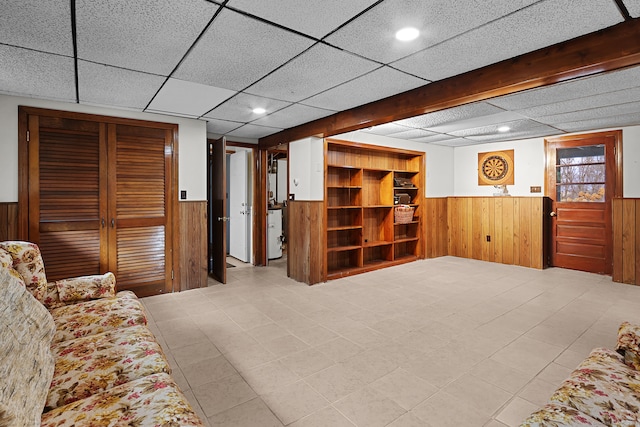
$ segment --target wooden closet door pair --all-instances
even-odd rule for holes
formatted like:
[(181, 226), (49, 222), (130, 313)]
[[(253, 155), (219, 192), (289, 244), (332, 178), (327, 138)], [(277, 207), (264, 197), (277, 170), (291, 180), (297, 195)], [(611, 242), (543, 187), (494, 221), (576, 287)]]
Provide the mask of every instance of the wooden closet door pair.
[(21, 193), (26, 190), (28, 213), (26, 238), (39, 244), (44, 258), (48, 280), (113, 271), (116, 275), (118, 290), (129, 289), (142, 296), (172, 291), (172, 193), (174, 125), (157, 124), (120, 119), (113, 121), (106, 117), (50, 112), (31, 111), (27, 113), (26, 162), (21, 162), (21, 168), (27, 168), (28, 174), (20, 174), (29, 184), (21, 186)]

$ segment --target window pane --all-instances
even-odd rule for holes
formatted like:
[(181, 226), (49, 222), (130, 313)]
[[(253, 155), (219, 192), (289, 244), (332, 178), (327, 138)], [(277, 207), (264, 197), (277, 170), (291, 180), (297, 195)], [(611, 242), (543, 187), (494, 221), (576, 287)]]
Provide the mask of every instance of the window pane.
[(559, 166), (557, 169), (557, 173), (556, 182), (564, 184), (579, 183), (605, 183), (605, 164), (594, 164), (592, 165), (566, 166)]
[(573, 148), (557, 149), (557, 165), (563, 165), (589, 164), (592, 163), (604, 163), (605, 159), (605, 149), (604, 145), (592, 145), (594, 146), (575, 147)]
[(557, 201), (564, 202), (605, 202), (605, 189), (604, 184), (579, 184), (557, 185)]

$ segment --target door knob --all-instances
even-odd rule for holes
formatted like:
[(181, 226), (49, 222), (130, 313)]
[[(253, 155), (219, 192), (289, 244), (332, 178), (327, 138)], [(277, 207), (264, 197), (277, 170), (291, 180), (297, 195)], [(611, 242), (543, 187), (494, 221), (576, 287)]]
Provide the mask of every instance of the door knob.
[(218, 221), (227, 221), (231, 218), (227, 217), (218, 217)]
[(550, 211), (550, 216), (553, 217), (557, 216), (557, 213), (553, 211), (551, 213)]

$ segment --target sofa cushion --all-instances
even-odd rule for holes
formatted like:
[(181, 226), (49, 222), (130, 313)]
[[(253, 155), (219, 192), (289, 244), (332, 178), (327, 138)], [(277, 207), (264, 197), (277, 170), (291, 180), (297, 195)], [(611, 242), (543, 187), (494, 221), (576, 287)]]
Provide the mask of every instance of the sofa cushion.
[(159, 426), (203, 426), (202, 422), (170, 376), (163, 373), (148, 376), (110, 389), (87, 398), (55, 409), (42, 415), (42, 427), (70, 427), (82, 425), (154, 427)]
[(126, 328), (88, 336), (55, 344), (51, 347), (55, 358), (55, 370), (45, 408), (46, 411), (68, 404), (121, 384), (152, 374), (171, 371), (161, 348), (150, 331), (143, 325)]
[(585, 414), (571, 407), (551, 402), (532, 414), (522, 423), (520, 427), (549, 427), (592, 426), (596, 427), (605, 425)]
[(600, 348), (592, 351), (588, 358), (584, 360), (552, 396), (549, 400), (571, 407), (586, 414), (604, 424), (610, 426), (634, 426), (640, 423), (640, 372), (634, 370), (625, 365), (622, 356), (615, 352), (604, 348)]
[(44, 268), (44, 263), (37, 245), (33, 243), (14, 241), (5, 241), (0, 243), (0, 247), (12, 255), (13, 263), (13, 267), (21, 276), (29, 292), (39, 301), (43, 301), (47, 286), (47, 281)]
[(619, 328), (616, 351), (623, 355), (626, 364), (630, 367), (636, 370), (640, 370), (640, 326), (636, 325), (632, 325), (628, 322), (623, 322)]
[(54, 282), (57, 288), (60, 301), (66, 302), (66, 303), (114, 296), (115, 292), (115, 277), (113, 273), (109, 272), (104, 274), (78, 277), (61, 280)]
[(146, 317), (141, 303), (132, 292), (119, 292), (116, 297), (99, 299), (68, 305), (50, 310), (56, 325), (56, 331), (53, 341), (55, 343), (126, 327), (138, 325), (146, 325)]
[(54, 360), (50, 350), (50, 345), (55, 329), (53, 319), (49, 313), (26, 289), (23, 283), (6, 269), (0, 269), (0, 403), (4, 406), (5, 419), (14, 418), (14, 425), (25, 426), (38, 425), (54, 370)]

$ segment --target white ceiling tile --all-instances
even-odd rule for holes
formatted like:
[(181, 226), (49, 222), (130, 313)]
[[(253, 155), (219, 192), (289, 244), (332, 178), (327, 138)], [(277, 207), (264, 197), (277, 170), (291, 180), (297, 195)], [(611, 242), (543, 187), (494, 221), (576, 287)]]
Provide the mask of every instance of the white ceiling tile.
[(229, 89), (242, 90), (314, 44), (310, 39), (225, 9), (218, 16), (214, 22), (177, 70), (175, 77)]
[[(355, 53), (384, 63), (388, 63), (438, 43), (535, 2), (536, 0), (498, 0), (489, 2), (478, 0), (465, 1), (433, 0), (426, 2), (422, 0), (386, 0), (325, 39), (330, 43)], [(412, 42), (400, 42), (395, 39), (395, 32), (406, 26), (413, 26), (421, 31), (420, 37)]]
[[(257, 96), (244, 93), (238, 93), (238, 94), (217, 107), (205, 115), (206, 118), (212, 118), (242, 122), (246, 123), (261, 118), (266, 114), (270, 114), (281, 109), (291, 105), (291, 103)], [(252, 111), (255, 108), (262, 108), (267, 111), (262, 114), (257, 114)]]
[(258, 119), (252, 122), (254, 124), (282, 128), (288, 128), (327, 116), (335, 113), (335, 111), (320, 109), (299, 104), (293, 104), (293, 105)]
[(393, 69), (389, 67), (384, 66), (369, 73), (336, 87), (304, 100), (304, 104), (317, 107), (341, 111), (361, 105), (425, 85), (429, 82)]
[[(488, 65), (614, 25), (624, 20), (612, 0), (555, 0), (540, 2), (493, 22), (393, 63), (394, 67), (429, 80), (436, 81)], [(451, 60), (451, 58), (464, 58), (464, 60)]]
[(267, 20), (316, 38), (321, 38), (377, 1), (378, 0), (350, 0), (346, 2), (342, 0), (306, 0), (302, 7), (299, 0), (231, 0), (226, 6), (239, 9)]
[(261, 138), (278, 132), (283, 129), (255, 125), (251, 124), (246, 124), (232, 131), (225, 134), (230, 137), (247, 138)]
[(214, 119), (207, 119), (207, 132), (220, 135), (223, 135), (244, 125), (241, 123), (230, 121)]
[(638, 116), (637, 112), (632, 114), (618, 115), (607, 117), (603, 117), (596, 119), (556, 124), (554, 127), (570, 132), (578, 132), (583, 131), (619, 127), (639, 125)]
[(250, 87), (246, 92), (267, 97), (293, 102), (297, 102), (369, 72), (378, 67), (376, 63), (322, 44), (317, 44), (284, 66)]
[(499, 113), (458, 120), (454, 122), (428, 127), (429, 130), (441, 133), (451, 133), (468, 129), (481, 127), (491, 125), (499, 126), (505, 124), (505, 123), (523, 119), (524, 117), (517, 113), (509, 111), (503, 111)]
[(613, 106), (623, 104), (640, 102), (640, 87), (621, 91), (605, 93), (601, 94), (544, 105), (518, 111), (518, 113), (531, 118), (540, 118), (550, 116), (560, 115), (592, 109)]
[(0, 39), (3, 44), (29, 48), (40, 51), (70, 56), (73, 56), (73, 45), (70, 12), (70, 0), (6, 0), (2, 2), (0, 17)]
[(475, 142), (467, 139), (461, 138), (452, 138), (454, 139), (443, 140), (435, 142), (432, 143), (435, 145), (439, 145), (453, 147), (466, 146), (478, 144), (478, 142)]
[(72, 58), (4, 45), (0, 44), (0, 92), (15, 95), (61, 100), (75, 102), (74, 62)]
[(149, 110), (161, 111), (184, 114), (198, 117), (206, 113), (214, 107), (234, 95), (236, 92), (226, 89), (203, 85), (196, 83), (188, 82), (172, 78), (168, 80), (153, 100), (149, 106)]
[(80, 102), (138, 109), (144, 109), (165, 81), (164, 77), (107, 66), (83, 61), (78, 61), (78, 78)]
[(444, 134), (434, 134), (431, 136), (424, 137), (418, 138), (412, 138), (411, 140), (418, 142), (427, 143), (435, 143), (452, 139), (455, 139), (456, 137), (450, 135)]
[(110, 65), (167, 76), (176, 66), (213, 16), (219, 6), (205, 1), (179, 0), (113, 0), (107, 1), (77, 0), (77, 33), (79, 58)]
[(442, 125), (446, 125), (457, 121), (481, 117), (504, 112), (503, 109), (481, 102), (475, 102), (477, 103), (467, 104), (414, 117), (397, 121), (396, 123), (405, 126), (417, 128), (430, 128)]
[(637, 18), (640, 17), (640, 0), (623, 0), (623, 2), (627, 8), (630, 14), (633, 18)]
[(578, 79), (562, 83), (525, 91), (492, 99), (487, 102), (505, 109), (522, 111), (526, 115), (530, 113), (533, 107), (556, 104), (560, 105), (569, 100), (574, 100), (591, 96), (635, 88), (640, 86), (640, 66)]
[(405, 131), (412, 130), (412, 128), (394, 123), (386, 123), (382, 124), (369, 128), (361, 129), (362, 131), (384, 136)]
[(386, 135), (394, 138), (405, 139), (410, 139), (414, 140), (429, 137), (437, 136), (439, 134), (423, 129), (412, 129)]
[(631, 102), (633, 103), (622, 104), (605, 107), (587, 109), (573, 112), (542, 117), (537, 118), (536, 120), (542, 123), (553, 125), (563, 123), (581, 121), (592, 120), (604, 117), (610, 117), (618, 115), (625, 115), (635, 113), (640, 117), (640, 102)]
[[(481, 142), (492, 142), (511, 140), (530, 138), (561, 133), (560, 131), (549, 126), (529, 120), (519, 120), (511, 122), (484, 126), (452, 132), (449, 133), (454, 136), (461, 137), (471, 140)], [(507, 132), (499, 132), (498, 129), (503, 124), (512, 128)]]

